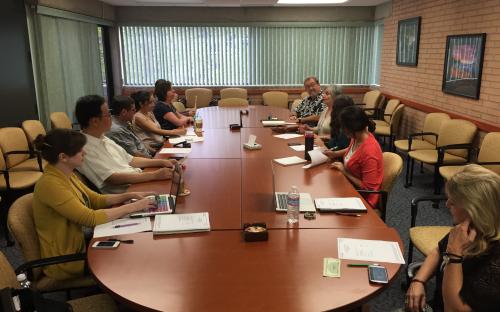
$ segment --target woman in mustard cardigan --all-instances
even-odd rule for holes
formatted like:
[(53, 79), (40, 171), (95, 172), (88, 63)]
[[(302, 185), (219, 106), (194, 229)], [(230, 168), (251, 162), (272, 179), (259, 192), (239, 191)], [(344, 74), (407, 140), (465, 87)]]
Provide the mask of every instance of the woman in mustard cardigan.
[[(150, 193), (128, 193), (109, 195), (102, 195), (94, 192), (84, 185), (73, 172), (75, 168), (81, 165), (85, 154), (82, 149), (86, 142), (86, 137), (78, 132), (66, 129), (54, 129), (45, 136), (40, 135), (35, 142), (37, 149), (42, 152), (42, 157), (50, 163), (45, 168), (44, 173), (35, 186), (33, 206), (34, 220), (39, 239), (42, 258), (85, 252), (86, 245), (82, 226), (91, 227), (111, 221), (133, 212), (154, 207), (154, 202), (145, 197)], [(44, 267), (44, 273), (48, 276), (57, 280), (75, 278), (84, 275), (84, 261), (79, 261)], [(112, 208), (102, 209), (108, 207), (118, 205), (133, 199), (138, 199), (137, 201)]]

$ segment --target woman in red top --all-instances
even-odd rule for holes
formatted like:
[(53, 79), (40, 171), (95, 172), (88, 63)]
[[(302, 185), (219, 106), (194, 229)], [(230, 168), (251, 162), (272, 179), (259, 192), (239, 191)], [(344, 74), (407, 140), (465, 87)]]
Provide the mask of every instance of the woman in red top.
[[(375, 125), (360, 107), (356, 106), (345, 107), (340, 116), (343, 132), (351, 139), (350, 144), (346, 149), (342, 150), (344, 157), (344, 162), (334, 162), (331, 167), (341, 171), (357, 189), (372, 190), (379, 190), (381, 186), (383, 178), (383, 161), (382, 152), (379, 144), (371, 132), (375, 131)], [(373, 194), (365, 197), (368, 203), (374, 208), (376, 208), (379, 195)]]

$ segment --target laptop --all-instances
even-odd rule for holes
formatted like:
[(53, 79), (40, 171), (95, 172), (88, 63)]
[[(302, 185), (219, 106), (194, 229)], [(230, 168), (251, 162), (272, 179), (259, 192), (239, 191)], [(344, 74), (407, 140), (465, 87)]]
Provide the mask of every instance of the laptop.
[(176, 207), (176, 198), (178, 197), (180, 190), (180, 186), (182, 171), (180, 164), (176, 164), (172, 176), (172, 181), (170, 190), (169, 194), (165, 194), (153, 196), (150, 195), (151, 199), (155, 199), (157, 203), (157, 207), (153, 208), (140, 212), (130, 214), (129, 218), (139, 218), (153, 216), (160, 214), (171, 214), (175, 213)]
[[(273, 204), (276, 211), (281, 212), (287, 212), (287, 196), (288, 192), (276, 192), (276, 182), (274, 168), (273, 164), (271, 161), (272, 173), (273, 195)], [(315, 212), (316, 210), (313, 199), (309, 193), (300, 193), (299, 210), (301, 212)]]

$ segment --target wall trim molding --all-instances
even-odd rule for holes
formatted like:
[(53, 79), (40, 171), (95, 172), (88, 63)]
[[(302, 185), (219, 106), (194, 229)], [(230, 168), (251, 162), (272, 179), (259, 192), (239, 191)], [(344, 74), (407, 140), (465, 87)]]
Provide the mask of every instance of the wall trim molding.
[(445, 113), (456, 119), (462, 119), (467, 120), (473, 123), (481, 130), (487, 132), (500, 132), (500, 126), (498, 126), (481, 121), (474, 119), (470, 117), (451, 112), (447, 111), (434, 107), (424, 104), (419, 103), (411, 100), (405, 99), (395, 95), (385, 92), (381, 93), (388, 99), (400, 99), (401, 103), (406, 105), (409, 107), (428, 113), (432, 113), (436, 112)]

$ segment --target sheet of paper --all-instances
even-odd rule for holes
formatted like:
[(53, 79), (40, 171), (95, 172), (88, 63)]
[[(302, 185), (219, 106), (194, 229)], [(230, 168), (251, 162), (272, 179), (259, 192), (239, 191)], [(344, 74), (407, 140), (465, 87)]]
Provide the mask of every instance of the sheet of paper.
[(330, 159), (325, 155), (323, 154), (323, 150), (325, 150), (325, 148), (321, 148), (317, 149), (314, 149), (308, 152), (311, 158), (311, 160), (310, 164), (308, 164), (302, 167), (302, 168), (307, 169), (324, 163), (328, 161)]
[(191, 148), (162, 148), (159, 153), (162, 154), (188, 154), (191, 152)]
[(302, 134), (290, 133), (283, 133), (285, 134), (274, 135), (274, 137), (282, 139), (290, 139), (294, 138), (303, 137), (303, 135)]
[(251, 134), (251, 136), (250, 134), (248, 140), (247, 144), (251, 146), (253, 146), (255, 144), (256, 140), (256, 136)]
[(169, 234), (186, 232), (190, 232), (209, 231), (210, 229), (209, 215), (208, 212), (204, 212), (200, 213), (175, 214), (169, 215), (156, 215), (154, 223), (153, 233), (158, 234)]
[(132, 219), (128, 218), (118, 219), (104, 224), (98, 225), (94, 228), (94, 238), (104, 237), (109, 236), (113, 236), (129, 234), (141, 232), (150, 231), (152, 230), (150, 218), (146, 217), (144, 218), (136, 218)]
[[(296, 151), (301, 152), (305, 151), (305, 145), (301, 144), (303, 145), (294, 145), (288, 146), (291, 148)], [(318, 149), (321, 147), (317, 146), (314, 146), (314, 149)]]
[(262, 123), (264, 127), (271, 126), (279, 126), (287, 124), (284, 122), (286, 121), (278, 120), (262, 120)]
[(405, 264), (405, 261), (398, 243), (391, 241), (369, 240), (346, 238), (338, 238), (338, 257), (341, 259), (355, 260), (375, 262), (379, 263), (382, 262), (390, 263)]
[(196, 136), (196, 134), (193, 127), (190, 127), (186, 129), (187, 131), (185, 135), (186, 136)]
[(327, 210), (343, 212), (344, 211), (350, 211), (354, 212), (357, 211), (362, 212), (367, 210), (360, 198), (356, 197), (334, 197), (330, 198), (316, 198), (315, 201), (316, 208), (323, 211), (329, 211)]
[(169, 138), (169, 143), (173, 144), (177, 144), (185, 141), (189, 143), (200, 142), (204, 141), (204, 137), (192, 136), (179, 136), (181, 137), (173, 138)]
[(284, 166), (299, 164), (305, 163), (306, 161), (305, 159), (295, 156), (291, 156), (293, 157), (289, 157), (274, 159), (275, 162)]

